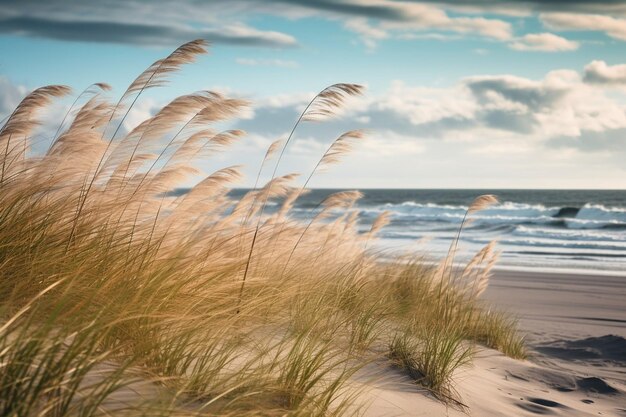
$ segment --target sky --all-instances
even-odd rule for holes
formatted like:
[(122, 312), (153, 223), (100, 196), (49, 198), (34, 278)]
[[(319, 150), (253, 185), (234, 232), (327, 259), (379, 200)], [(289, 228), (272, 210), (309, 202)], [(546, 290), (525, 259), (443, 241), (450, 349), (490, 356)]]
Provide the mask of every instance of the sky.
[[(352, 188), (531, 188), (626, 189), (626, 1), (520, 1), (450, 0), (438, 1), (354, 0), (45, 0), (0, 0), (0, 119), (5, 118), (29, 91), (47, 84), (68, 84), (77, 95), (95, 81), (112, 84), (111, 100), (117, 99), (140, 72), (184, 42), (199, 38), (210, 41), (210, 53), (171, 77), (170, 83), (141, 96), (126, 123), (129, 129), (178, 95), (209, 89), (252, 102), (232, 125), (248, 132), (237, 147), (199, 164), (207, 173), (233, 163), (246, 165), (247, 178), (241, 185), (250, 186), (268, 145), (275, 140), (286, 137), (306, 103), (324, 87), (341, 81), (367, 86), (364, 96), (349, 100), (337, 116), (324, 122), (306, 123), (298, 128), (279, 170), (308, 174), (328, 145), (344, 131), (364, 128), (367, 137), (340, 164), (312, 178), (311, 187)], [(47, 117), (58, 121), (67, 103), (61, 102)]]

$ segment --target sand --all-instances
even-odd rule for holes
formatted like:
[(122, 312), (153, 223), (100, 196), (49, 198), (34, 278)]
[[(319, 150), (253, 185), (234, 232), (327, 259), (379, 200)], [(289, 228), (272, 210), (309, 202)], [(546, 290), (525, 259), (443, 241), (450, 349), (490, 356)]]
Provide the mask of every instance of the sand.
[[(479, 417), (570, 416), (626, 416), (626, 276), (620, 277), (586, 274), (564, 274), (496, 271), (484, 296), (484, 300), (519, 316), (521, 330), (526, 334), (531, 354), (528, 360), (514, 360), (492, 349), (480, 348), (471, 365), (461, 368), (455, 375), (455, 389), (466, 408), (446, 406), (386, 362), (368, 365), (365, 370), (354, 376), (348, 394), (355, 388), (361, 394), (354, 400), (354, 407), (368, 417), (390, 416), (461, 417), (469, 415)], [(139, 398), (136, 393), (143, 392), (155, 397), (154, 387), (133, 387), (118, 392), (113, 400), (114, 405), (135, 403)]]
[(508, 416), (530, 416), (545, 415), (568, 416), (626, 416), (626, 277), (601, 275), (564, 273), (496, 271), (484, 296), (485, 300), (519, 316), (521, 330), (526, 333), (531, 355), (527, 361), (513, 360), (491, 349), (480, 349), (472, 365), (459, 370), (456, 375), (456, 389), (462, 401), (469, 408), (464, 411), (447, 407), (413, 384), (399, 372), (384, 365), (373, 366), (369, 371), (385, 378), (385, 383), (378, 383), (368, 390), (366, 416)]

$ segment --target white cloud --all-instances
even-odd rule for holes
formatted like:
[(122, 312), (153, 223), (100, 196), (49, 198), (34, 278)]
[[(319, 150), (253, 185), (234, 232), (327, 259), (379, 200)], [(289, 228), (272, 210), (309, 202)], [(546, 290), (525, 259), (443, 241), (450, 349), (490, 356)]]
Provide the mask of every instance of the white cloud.
[(289, 60), (273, 59), (265, 59), (243, 58), (238, 58), (235, 60), (237, 64), (247, 66), (264, 66), (271, 67), (292, 68), (296, 68), (299, 66), (297, 62)]
[[(584, 79), (582, 68), (551, 71), (538, 78), (521, 77), (508, 74), (482, 75), (463, 78), (453, 85), (441, 87), (428, 87), (395, 80), (386, 90), (371, 92), (350, 102), (341, 117), (321, 123), (300, 123), (279, 172), (309, 172), (332, 140), (342, 132), (365, 127), (366, 137), (342, 163), (332, 168), (332, 175), (315, 177), (312, 186), (338, 187), (342, 186), (377, 187), (401, 186), (412, 187), (610, 187), (624, 186), (623, 159), (626, 153), (626, 94), (621, 90), (590, 83)], [(302, 109), (316, 92), (310, 91), (296, 94), (286, 94), (252, 101), (255, 118), (238, 121), (236, 126), (249, 132), (250, 136), (242, 141), (242, 151), (251, 167), (250, 176), (254, 179), (263, 153), (270, 142), (286, 136)], [(615, 66), (607, 66), (609, 72), (615, 72)], [(591, 63), (585, 72), (598, 65)], [(233, 158), (232, 163), (242, 162)]]
[(27, 90), (24, 86), (16, 85), (4, 77), (0, 76), (0, 120), (1, 120), (8, 116), (15, 108), (26, 94)]
[(397, 19), (369, 18), (365, 17), (353, 18), (347, 20), (344, 26), (348, 29), (359, 34), (366, 45), (371, 48), (375, 47), (378, 41), (393, 37), (400, 39), (414, 39), (426, 35), (421, 32), (436, 32), (426, 34), (446, 40), (456, 38), (449, 33), (463, 34), (474, 34), (502, 41), (512, 39), (512, 27), (508, 22), (497, 19), (489, 19), (481, 17), (465, 16), (451, 17), (441, 8), (432, 5), (395, 1), (379, 0), (371, 1), (355, 1), (354, 4), (366, 4), (372, 7), (385, 8), (403, 17)]
[[(519, 135), (527, 140), (543, 141), (556, 136), (578, 137), (587, 131), (599, 132), (626, 127), (626, 106), (583, 82), (577, 72), (569, 70), (550, 71), (541, 81), (510, 75), (494, 75), (467, 77), (456, 86), (444, 88), (431, 88), (408, 86), (401, 82), (395, 82), (385, 95), (374, 100), (368, 112), (387, 111), (391, 115), (405, 120), (415, 127), (415, 133), (424, 137), (440, 136), (446, 138), (499, 137), (501, 131)], [(378, 128), (373, 120), (372, 129)]]
[(456, 118), (463, 119), (472, 118), (476, 109), (474, 101), (463, 92), (461, 88), (446, 89), (423, 87), (411, 87), (400, 81), (394, 81), (389, 91), (376, 102), (375, 106), (380, 110), (389, 110), (407, 119), (415, 125), (433, 122), (449, 118)]
[(362, 18), (355, 18), (353, 19), (349, 19), (345, 22), (344, 27), (349, 30), (359, 34), (363, 42), (368, 48), (372, 49), (376, 47), (378, 41), (389, 38), (389, 33), (381, 28), (369, 25), (366, 19)]
[(484, 36), (501, 40), (509, 39), (511, 36), (511, 25), (507, 22), (497, 19), (488, 19), (480, 17), (450, 17), (443, 9), (430, 5), (417, 3), (401, 2), (393, 2), (385, 0), (379, 0), (375, 3), (382, 7), (392, 7), (396, 9), (406, 17), (404, 19), (388, 20), (381, 21), (381, 28), (385, 29), (412, 30), (434, 30), (449, 31), (459, 33), (476, 33)]
[(344, 26), (348, 29), (352, 31), (356, 32), (367, 38), (376, 39), (376, 40), (385, 39), (389, 37), (388, 33), (386, 31), (379, 28), (368, 25), (367, 19), (361, 18), (355, 18), (353, 19), (348, 19)]
[(544, 24), (555, 30), (595, 31), (600, 31), (604, 32), (610, 37), (621, 40), (626, 40), (626, 18), (618, 18), (610, 16), (597, 14), (558, 13), (541, 13), (540, 18)]
[(459, 17), (457, 18), (452, 18), (443, 26), (448, 30), (457, 31), (461, 33), (470, 33), (475, 32), (483, 36), (492, 38), (498, 40), (507, 40), (511, 38), (512, 34), (511, 24), (502, 20), (470, 17)]
[(301, 92), (303, 93), (282, 94), (278, 94), (271, 96), (262, 98), (256, 102), (254, 107), (278, 108), (287, 107), (292, 107), (296, 108), (300, 111), (303, 110), (306, 105), (316, 94), (312, 92)]
[(324, 152), (328, 145), (325, 145), (315, 138), (311, 137), (305, 138), (296, 138), (293, 142), (289, 149), (289, 153), (304, 155), (316, 155), (321, 156)]
[(596, 84), (619, 85), (626, 85), (626, 64), (616, 65), (610, 66), (606, 64), (606, 62), (599, 60), (595, 60), (584, 67), (584, 80), (589, 83)]
[(357, 146), (356, 151), (367, 154), (374, 157), (389, 156), (389, 157), (400, 154), (406, 157), (423, 153), (426, 149), (425, 144), (415, 140), (413, 137), (399, 134), (391, 130), (381, 131), (372, 132)]
[(570, 51), (578, 49), (580, 43), (549, 33), (542, 33), (538, 34), (527, 34), (508, 45), (513, 49), (523, 51), (540, 51), (544, 52), (565, 51)]
[[(572, 70), (556, 70), (547, 73), (542, 79), (537, 80), (505, 74), (466, 77), (451, 87), (436, 88), (410, 85), (402, 81), (394, 81), (384, 93), (357, 98), (351, 101), (340, 117), (314, 127), (301, 127), (309, 138), (318, 135), (322, 138), (334, 136), (337, 132), (356, 128), (364, 124), (376, 136), (381, 132), (393, 132), (398, 137), (416, 141), (438, 139), (469, 142), (479, 139), (496, 141), (508, 138), (535, 143), (542, 143), (555, 138), (580, 138), (592, 132), (599, 134), (626, 128), (626, 102), (623, 97), (584, 81), (580, 73)], [(248, 121), (245, 129), (262, 135), (275, 136), (290, 126), (284, 120), (295, 120), (298, 112), (314, 94), (310, 93), (278, 96), (263, 100), (254, 106), (257, 117)]]
[(463, 35), (455, 34), (448, 34), (428, 32), (428, 33), (402, 32), (396, 35), (397, 39), (408, 40), (412, 40), (416, 39), (421, 40), (451, 41), (455, 40), (459, 40), (463, 38)]
[(471, 33), (500, 40), (505, 40), (511, 37), (512, 28), (508, 22), (499, 19), (470, 16), (451, 16), (439, 5), (397, 0), (345, 0), (341, 1), (327, 0), (284, 0), (277, 5), (274, 1), (265, 3), (267, 8), (275, 13), (292, 13), (297, 10), (305, 15), (323, 15), (334, 18), (345, 18), (347, 28), (372, 41), (383, 39), (390, 36), (390, 31), (441, 31), (466, 34)]
[[(260, 135), (248, 133), (245, 137), (244, 141), (247, 149), (253, 148), (255, 152), (258, 151), (266, 151), (272, 143), (273, 141), (270, 139)], [(289, 134), (287, 133), (283, 135), (285, 137)], [(249, 146), (249, 144), (253, 146)]]
[[(293, 46), (297, 45), (296, 39), (292, 36), (288, 34), (276, 31), (266, 31), (257, 29), (246, 25), (242, 23), (237, 22), (227, 25), (225, 25), (215, 30), (207, 30), (207, 34), (206, 39), (214, 38), (216, 42), (222, 42), (237, 44), (282, 47)], [(200, 35), (203, 35), (201, 30)]]
[[(584, 83), (577, 72), (569, 70), (550, 71), (543, 80), (537, 81), (509, 75), (472, 77), (465, 80), (465, 84), (470, 88), (480, 104), (479, 114), (483, 123), (498, 128), (527, 132), (529, 138), (546, 139), (558, 136), (580, 137), (584, 132), (601, 132), (626, 127), (626, 105), (608, 96), (604, 92)], [(519, 107), (507, 108), (497, 101), (502, 99)]]

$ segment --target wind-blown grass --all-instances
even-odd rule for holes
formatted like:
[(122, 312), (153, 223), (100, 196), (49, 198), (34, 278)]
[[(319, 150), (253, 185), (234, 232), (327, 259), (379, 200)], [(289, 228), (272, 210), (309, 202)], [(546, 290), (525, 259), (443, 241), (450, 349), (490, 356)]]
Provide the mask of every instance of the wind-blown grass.
[[(473, 341), (483, 343), (520, 358), (525, 353), (512, 321), (483, 307), (478, 300), (496, 256), (489, 245), (462, 271), (453, 268), (450, 258), (431, 268), (414, 256), (385, 257), (368, 248), (389, 219), (386, 213), (376, 220), (367, 234), (357, 231), (359, 192), (339, 192), (322, 201), (308, 223), (290, 217), (291, 208), (306, 187), (294, 185), (295, 175), (275, 176), (276, 168), (299, 124), (330, 116), (346, 96), (361, 93), (359, 85), (335, 84), (314, 97), (282, 147), (270, 181), (235, 201), (229, 196), (230, 186), (240, 178), (239, 167), (225, 167), (208, 175), (182, 197), (169, 193), (198, 173), (192, 161), (209, 157), (242, 138), (243, 131), (214, 131), (214, 123), (234, 117), (247, 103), (211, 92), (200, 92), (179, 97), (129, 132), (121, 135), (121, 124), (143, 91), (165, 83), (165, 76), (204, 51), (204, 43), (195, 40), (147, 68), (113, 106), (96, 91), (109, 89), (104, 83), (91, 86), (67, 117), (70, 125), (58, 127), (48, 150), (38, 155), (29, 152), (40, 113), (55, 98), (70, 93), (65, 86), (39, 88), (24, 99), (0, 130), (0, 414), (8, 416), (183, 415), (343, 415), (355, 412), (350, 378), (371, 360), (389, 359), (403, 364), (417, 382), (448, 399), (454, 370), (469, 360)], [(318, 167), (326, 167), (339, 159), (362, 133), (350, 132), (339, 137), (321, 157)], [(282, 201), (282, 207), (270, 213), (265, 210), (268, 200)], [(276, 142), (265, 156), (263, 167), (279, 150)]]

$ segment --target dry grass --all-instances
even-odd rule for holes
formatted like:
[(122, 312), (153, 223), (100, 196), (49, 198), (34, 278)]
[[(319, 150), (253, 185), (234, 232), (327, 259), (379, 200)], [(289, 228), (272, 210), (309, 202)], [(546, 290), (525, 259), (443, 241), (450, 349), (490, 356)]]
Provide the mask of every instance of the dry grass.
[[(341, 415), (353, 413), (350, 377), (369, 361), (391, 357), (415, 374), (416, 381), (449, 398), (452, 372), (471, 357), (467, 343), (477, 341), (521, 357), (524, 349), (511, 321), (480, 306), (477, 299), (485, 287), (494, 256), (489, 246), (462, 272), (454, 270), (450, 258), (435, 269), (404, 255), (388, 262), (366, 248), (388, 221), (385, 213), (366, 234), (357, 232), (356, 192), (341, 192), (323, 201), (309, 224), (294, 220), (289, 214), (293, 203), (306, 189), (293, 186), (294, 176), (276, 177), (234, 202), (229, 195), (231, 184), (239, 179), (238, 167), (228, 167), (210, 174), (183, 197), (168, 193), (197, 173), (190, 163), (224, 149), (243, 135), (240, 131), (215, 132), (211, 125), (234, 116), (246, 103), (206, 91), (177, 98), (130, 132), (119, 138), (122, 122), (142, 92), (165, 82), (165, 76), (204, 51), (203, 42), (186, 44), (139, 75), (115, 106), (100, 97), (104, 84), (93, 85), (76, 103), (86, 100), (70, 117), (71, 125), (61, 128), (45, 154), (33, 155), (28, 151), (38, 124), (37, 114), (54, 98), (69, 93), (66, 87), (52, 86), (36, 90), (23, 101), (0, 130), (0, 321), (0, 414), (5, 416), (186, 415)], [(331, 115), (347, 96), (361, 93), (361, 87), (339, 83), (322, 91), (303, 112), (286, 143), (273, 144), (262, 165), (267, 166), (276, 153), (274, 173), (299, 123)], [(340, 137), (320, 159), (319, 168), (337, 161), (360, 133), (350, 132)], [(268, 200), (283, 200), (282, 209), (270, 214), (264, 212)]]

